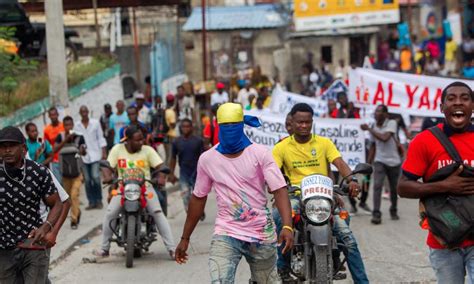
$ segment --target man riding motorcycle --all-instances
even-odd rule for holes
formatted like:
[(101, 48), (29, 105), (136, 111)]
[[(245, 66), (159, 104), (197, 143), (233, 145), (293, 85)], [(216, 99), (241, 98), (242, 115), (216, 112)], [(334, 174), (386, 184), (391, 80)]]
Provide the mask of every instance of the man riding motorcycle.
[[(150, 167), (158, 170), (163, 162), (154, 149), (149, 146), (144, 145), (144, 137), (142, 131), (134, 126), (126, 128), (125, 135), (125, 142), (117, 145), (113, 147), (107, 159), (111, 167), (116, 169), (120, 178), (121, 178), (125, 170), (129, 168), (139, 168), (144, 172), (146, 179), (151, 180)], [(147, 184), (146, 195), (152, 197), (147, 199), (147, 203), (146, 207), (148, 212), (152, 216), (165, 245), (172, 259), (174, 259), (175, 244), (169, 223), (162, 211), (158, 198), (151, 184)], [(102, 249), (93, 253), (97, 256), (104, 257), (109, 256), (110, 242), (113, 233), (110, 227), (110, 222), (118, 217), (121, 209), (121, 196), (113, 196), (109, 203), (102, 227), (103, 234)]]
[[(317, 174), (329, 176), (328, 166), (328, 162), (334, 165), (343, 176), (347, 176), (351, 173), (351, 169), (343, 160), (341, 155), (332, 141), (327, 138), (312, 134), (311, 132), (313, 125), (313, 109), (307, 104), (301, 103), (295, 105), (290, 112), (291, 118), (291, 128), (294, 134), (278, 143), (273, 150), (273, 155), (278, 167), (282, 168), (285, 174), (289, 179), (292, 186), (299, 186), (303, 177), (313, 174)], [(355, 283), (369, 283), (365, 270), (361, 255), (354, 237), (348, 223), (337, 215), (335, 215), (333, 232), (339, 242), (343, 242), (347, 249), (348, 266)], [(280, 258), (277, 264), (282, 279), (289, 279), (289, 273), (290, 269), (289, 258)], [(360, 191), (356, 178), (350, 178), (347, 182), (349, 186), (349, 194), (354, 197), (358, 195)], [(275, 211), (273, 215), (279, 231), (278, 224), (281, 223), (279, 216)], [(299, 202), (292, 202), (292, 207), (299, 206)]]

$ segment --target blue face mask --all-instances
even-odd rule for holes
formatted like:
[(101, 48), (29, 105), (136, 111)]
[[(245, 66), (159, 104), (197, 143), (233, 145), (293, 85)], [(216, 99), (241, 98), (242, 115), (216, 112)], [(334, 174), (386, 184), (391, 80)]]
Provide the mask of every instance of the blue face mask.
[(244, 122), (237, 123), (233, 124), (219, 124), (219, 144), (216, 150), (222, 154), (234, 154), (238, 153), (242, 151), (247, 147), (251, 145), (252, 143), (244, 133), (244, 124), (254, 127), (258, 127), (261, 125), (257, 117), (249, 116), (244, 116)]

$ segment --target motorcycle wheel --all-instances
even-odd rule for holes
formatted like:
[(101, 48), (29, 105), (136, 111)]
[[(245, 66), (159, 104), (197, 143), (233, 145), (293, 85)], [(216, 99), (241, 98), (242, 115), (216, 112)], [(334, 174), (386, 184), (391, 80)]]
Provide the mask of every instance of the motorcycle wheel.
[(134, 250), (135, 244), (135, 237), (136, 221), (136, 217), (132, 215), (129, 215), (127, 219), (127, 239), (126, 260), (126, 267), (129, 268), (133, 267), (133, 262), (134, 254), (135, 248)]
[(315, 277), (316, 283), (332, 283), (332, 253), (328, 252), (328, 248), (324, 246), (314, 246), (314, 250), (315, 256), (314, 254), (315, 267), (316, 271), (315, 272)]

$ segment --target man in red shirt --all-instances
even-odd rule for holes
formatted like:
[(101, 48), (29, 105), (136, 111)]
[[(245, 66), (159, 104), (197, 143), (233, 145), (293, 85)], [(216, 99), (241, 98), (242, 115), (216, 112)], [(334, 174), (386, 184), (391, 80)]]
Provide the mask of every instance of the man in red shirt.
[[(51, 107), (48, 112), (48, 115), (51, 121), (51, 124), (48, 124), (44, 129), (44, 137), (50, 144), (53, 148), (57, 137), (60, 133), (64, 132), (64, 127), (62, 121), (60, 123), (58, 110), (54, 107)], [(60, 170), (59, 161), (59, 153), (55, 153), (51, 165), (51, 169), (55, 177), (62, 183), (62, 174)]]
[(219, 126), (216, 119), (217, 109), (219, 108), (220, 104), (213, 104), (211, 108), (212, 116), (212, 120), (208, 123), (205, 126), (203, 130), (204, 146), (205, 150), (207, 150), (211, 148), (215, 145), (219, 143), (219, 137), (218, 139), (219, 130)]
[[(474, 177), (459, 177), (462, 166), (454, 173), (446, 179), (437, 182), (423, 183), (418, 181), (421, 177), (425, 182), (438, 170), (454, 162), (435, 136), (429, 131), (425, 130), (414, 138), (408, 149), (406, 160), (402, 167), (403, 173), (398, 184), (398, 192), (401, 197), (417, 199), (440, 193), (448, 193), (458, 195), (474, 194)], [(461, 82), (453, 82), (442, 91), (441, 110), (445, 117), (445, 123), (437, 125), (449, 138), (459, 153), (466, 166), (474, 166), (474, 126), (471, 122), (472, 113), (474, 109), (474, 98), (472, 90), (469, 86)], [(457, 249), (448, 249), (439, 243), (430, 231), (426, 242), (430, 249), (430, 262), (436, 274), (439, 283), (464, 283), (466, 271), (469, 277), (468, 283), (474, 283), (474, 239), (470, 238), (465, 239)]]
[(359, 111), (355, 109), (353, 104), (348, 101), (347, 95), (345, 92), (341, 92), (337, 94), (337, 102), (339, 103), (340, 107), (333, 110), (331, 114), (332, 119), (333, 118), (351, 118), (360, 119)]

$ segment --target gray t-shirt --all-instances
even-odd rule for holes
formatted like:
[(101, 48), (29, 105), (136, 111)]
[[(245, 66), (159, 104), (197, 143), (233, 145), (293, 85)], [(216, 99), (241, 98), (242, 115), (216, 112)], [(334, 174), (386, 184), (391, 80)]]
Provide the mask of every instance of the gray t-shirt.
[(385, 142), (375, 138), (372, 134), (370, 139), (375, 143), (376, 149), (374, 161), (379, 162), (392, 167), (400, 165), (402, 161), (398, 152), (395, 134), (397, 133), (397, 121), (393, 120), (386, 119), (381, 128), (374, 124), (373, 128), (376, 132), (381, 133), (389, 132), (393, 134), (389, 140)]

